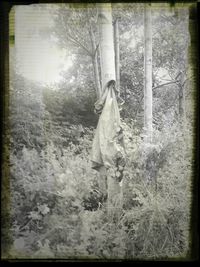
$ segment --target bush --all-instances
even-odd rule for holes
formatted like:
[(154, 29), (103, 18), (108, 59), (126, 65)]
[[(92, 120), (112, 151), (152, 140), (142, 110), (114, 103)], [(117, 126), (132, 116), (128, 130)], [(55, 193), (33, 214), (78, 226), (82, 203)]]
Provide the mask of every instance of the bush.
[[(72, 258), (127, 259), (134, 258), (145, 259), (150, 258), (183, 257), (189, 250), (189, 228), (191, 163), (191, 140), (189, 127), (185, 128), (184, 133), (180, 131), (181, 125), (177, 124), (173, 128), (155, 132), (154, 144), (144, 144), (143, 140), (144, 136), (138, 132), (133, 120), (130, 124), (123, 123), (127, 157), (127, 162), (124, 173), (123, 186), (123, 210), (120, 217), (114, 221), (107, 215), (101, 196), (98, 190), (98, 173), (91, 168), (90, 161), (90, 151), (93, 133), (85, 127), (85, 135), (78, 138), (78, 144), (71, 143), (67, 148), (59, 149), (51, 141), (42, 152), (24, 147), (17, 155), (13, 153), (11, 158), (12, 214), (13, 247), (10, 253), (18, 257), (45, 257)], [(147, 164), (150, 168), (146, 168)]]

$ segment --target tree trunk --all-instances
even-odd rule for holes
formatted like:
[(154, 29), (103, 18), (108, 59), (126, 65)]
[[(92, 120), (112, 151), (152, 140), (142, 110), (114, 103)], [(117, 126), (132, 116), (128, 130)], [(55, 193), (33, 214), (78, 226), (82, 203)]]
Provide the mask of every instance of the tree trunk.
[(146, 136), (146, 141), (151, 143), (152, 139), (152, 33), (151, 12), (151, 5), (146, 3), (145, 5), (144, 16), (144, 36), (145, 40), (144, 53), (144, 125)]
[(95, 82), (96, 86), (97, 98), (99, 98), (101, 94), (102, 88), (101, 89), (100, 78), (98, 62), (98, 56), (97, 58), (98, 53), (97, 52), (98, 48), (96, 44), (94, 35), (91, 25), (90, 26), (90, 32), (89, 30), (91, 40), (93, 53), (92, 60), (93, 67), (94, 73)]
[(103, 4), (98, 4), (99, 12), (99, 30), (100, 38), (101, 70), (102, 88), (104, 88), (105, 84), (110, 80), (114, 80), (116, 79), (115, 70), (115, 64), (114, 45), (113, 38), (112, 17), (112, 12), (111, 5), (110, 3), (107, 3)]
[[(147, 3), (145, 3), (144, 14), (144, 43), (145, 41), (144, 48), (144, 130), (145, 135), (144, 144), (147, 143), (151, 143), (152, 141), (152, 130), (153, 132), (152, 123), (152, 32), (151, 9), (151, 4)], [(146, 182), (155, 185), (155, 194), (157, 190), (157, 185), (156, 176), (152, 176), (153, 172), (153, 161), (152, 152), (151, 152), (145, 163), (144, 173)]]
[[(184, 53), (184, 55), (182, 55), (182, 59), (179, 64), (180, 75), (179, 78), (179, 117), (181, 121), (185, 122), (186, 109), (185, 104), (185, 93), (187, 86), (187, 79), (188, 73), (187, 71), (189, 63), (188, 58), (188, 53)], [(182, 22), (182, 27), (184, 27), (184, 29), (188, 29), (189, 25), (189, 15), (188, 8), (180, 9), (180, 11), (177, 7), (178, 15)], [(186, 40), (187, 50), (188, 48), (189, 42), (187, 41)], [(188, 32), (186, 37), (184, 37), (189, 39)]]
[(119, 93), (120, 91), (120, 64), (119, 66), (120, 61), (119, 46), (119, 34), (118, 23), (118, 19), (116, 19), (114, 26), (114, 33), (115, 49), (115, 62), (116, 78), (116, 87), (118, 91)]
[(101, 88), (99, 76), (99, 71), (97, 59), (97, 56), (95, 55), (92, 60), (93, 67), (94, 73), (95, 82), (96, 88), (97, 97), (99, 100), (101, 93)]
[[(98, 4), (99, 14), (99, 22), (100, 44), (101, 66), (101, 75), (102, 89), (104, 88), (108, 81), (112, 80), (116, 80), (115, 67), (114, 41), (113, 38), (112, 15), (111, 3), (105, 3), (103, 4)], [(118, 182), (113, 178), (109, 175), (109, 171), (106, 171), (104, 166), (100, 171), (100, 179), (106, 179), (107, 187), (107, 209), (109, 217), (116, 215), (120, 209), (119, 203), (115, 201), (121, 199), (121, 188)]]

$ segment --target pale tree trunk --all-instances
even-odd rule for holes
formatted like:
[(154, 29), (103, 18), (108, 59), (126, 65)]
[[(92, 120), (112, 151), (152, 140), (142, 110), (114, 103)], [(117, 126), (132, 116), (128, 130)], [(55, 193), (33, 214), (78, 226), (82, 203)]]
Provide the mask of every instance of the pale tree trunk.
[(118, 23), (118, 19), (116, 19), (114, 26), (114, 35), (115, 51), (115, 62), (116, 78), (116, 86), (119, 93), (120, 91), (120, 64), (119, 66), (120, 61), (119, 46), (119, 34)]
[[(145, 133), (144, 145), (152, 142), (152, 133), (153, 129), (152, 124), (152, 32), (151, 9), (151, 4), (145, 2), (144, 13), (144, 67), (144, 135)], [(153, 159), (151, 153), (146, 159), (144, 171), (145, 177), (144, 177), (147, 183), (151, 182), (151, 185), (155, 184), (155, 194), (157, 191), (157, 185), (156, 176), (152, 177), (152, 171), (153, 173), (152, 165), (153, 167), (152, 161)], [(144, 149), (144, 154), (145, 152), (145, 147)]]
[(144, 53), (144, 124), (146, 139), (147, 143), (152, 141), (152, 32), (151, 11), (151, 4), (147, 3), (145, 4), (144, 17), (144, 36), (145, 40)]
[[(115, 67), (115, 61), (114, 44), (113, 35), (112, 18), (112, 14), (111, 3), (105, 3), (103, 4), (98, 4), (99, 16), (99, 24), (100, 44), (101, 66), (101, 76), (102, 88), (103, 90), (108, 81), (112, 80), (116, 80)], [(108, 171), (105, 170), (104, 166), (100, 171), (100, 179), (106, 183), (107, 191), (107, 206), (108, 216), (112, 216), (116, 215), (116, 208), (118, 212), (120, 210), (120, 206), (119, 201), (121, 204), (120, 198), (121, 200), (121, 188), (119, 184), (115, 179), (110, 176)], [(117, 201), (119, 203), (116, 203), (116, 199)]]
[(102, 92), (101, 88), (99, 76), (99, 70), (98, 65), (97, 56), (96, 54), (92, 60), (93, 67), (94, 71), (95, 83), (96, 87), (97, 97), (99, 99), (101, 94), (101, 90)]
[[(187, 78), (188, 72), (187, 74), (188, 60), (188, 52), (184, 53), (182, 60), (183, 61), (182, 65), (180, 62), (179, 71), (180, 69), (179, 84), (179, 116), (180, 120), (184, 122), (183, 124), (184, 126), (185, 121), (185, 117), (186, 113), (185, 101), (185, 91), (187, 87)], [(185, 27), (183, 28), (188, 29), (189, 25), (189, 13), (187, 8), (183, 9), (177, 9), (177, 10), (182, 22), (182, 27)], [(186, 49), (188, 49), (188, 41), (186, 41), (187, 39), (185, 40), (187, 47)], [(185, 38), (187, 38), (190, 36), (186, 35)]]
[(109, 3), (105, 3), (103, 4), (98, 4), (99, 14), (99, 32), (100, 36), (101, 66), (101, 70), (102, 88), (104, 88), (105, 84), (110, 80), (114, 80), (116, 79), (115, 70), (115, 64), (114, 45), (113, 36), (112, 17), (112, 13), (111, 4)]
[(98, 62), (98, 56), (97, 58), (98, 52), (98, 48), (96, 44), (94, 35), (92, 27), (90, 25), (90, 32), (89, 30), (91, 40), (93, 53), (92, 57), (92, 61), (94, 73), (95, 82), (97, 95), (97, 98), (99, 98), (101, 94), (102, 88), (101, 89), (100, 78)]

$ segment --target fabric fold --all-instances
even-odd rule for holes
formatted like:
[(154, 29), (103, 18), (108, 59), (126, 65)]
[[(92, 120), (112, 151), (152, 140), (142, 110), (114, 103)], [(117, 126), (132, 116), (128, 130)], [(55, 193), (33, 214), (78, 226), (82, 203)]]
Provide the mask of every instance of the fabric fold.
[(120, 119), (120, 115), (116, 95), (117, 92), (115, 88), (115, 81), (111, 80), (106, 85), (101, 97), (95, 104), (95, 112), (100, 115), (93, 142), (92, 147), (92, 158), (91, 156), (92, 164), (92, 168), (98, 171), (103, 165), (107, 168), (111, 168), (116, 167), (117, 172), (122, 172), (125, 165), (125, 156), (123, 134), (123, 130), (121, 126)]

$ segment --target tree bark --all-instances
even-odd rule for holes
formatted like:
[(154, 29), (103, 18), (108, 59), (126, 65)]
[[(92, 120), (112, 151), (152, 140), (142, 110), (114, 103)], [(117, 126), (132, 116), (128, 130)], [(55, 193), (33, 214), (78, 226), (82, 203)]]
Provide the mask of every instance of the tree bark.
[(96, 44), (94, 35), (91, 25), (90, 26), (90, 32), (89, 30), (92, 45), (92, 49), (93, 53), (92, 51), (93, 56), (92, 57), (92, 61), (94, 73), (95, 82), (97, 95), (97, 98), (99, 98), (101, 94), (102, 88), (101, 89), (100, 78), (98, 62), (97, 53), (98, 46)]
[(92, 60), (94, 74), (96, 89), (97, 97), (99, 100), (101, 93), (101, 88), (99, 76), (99, 71), (97, 59), (97, 56), (95, 55)]
[[(112, 15), (111, 3), (105, 3), (103, 4), (98, 4), (99, 16), (99, 22), (100, 44), (101, 66), (101, 80), (102, 88), (103, 90), (108, 81), (112, 80), (116, 80), (115, 65), (114, 42), (113, 38)], [(110, 218), (112, 218), (119, 214), (120, 208), (119, 200), (122, 200), (121, 193), (121, 188), (119, 182), (115, 179), (109, 175), (109, 171), (105, 170), (104, 166), (100, 171), (100, 179), (106, 179), (107, 187), (107, 211)]]
[(112, 13), (111, 4), (109, 3), (105, 3), (103, 4), (98, 4), (99, 12), (99, 28), (100, 40), (101, 68), (102, 66), (101, 70), (102, 76), (101, 74), (102, 84), (102, 88), (105, 88), (104, 87), (108, 81), (113, 79), (114, 80), (116, 79), (115, 70), (115, 64), (114, 45), (113, 38), (112, 17)]
[(152, 139), (152, 33), (151, 12), (151, 5), (147, 3), (145, 4), (144, 17), (144, 35), (145, 39), (144, 54), (144, 127), (146, 135), (146, 141), (151, 143)]
[(119, 66), (120, 62), (119, 45), (119, 34), (118, 23), (118, 19), (116, 19), (114, 26), (114, 34), (115, 50), (115, 62), (116, 78), (116, 87), (118, 91), (119, 93), (120, 91), (120, 64)]

